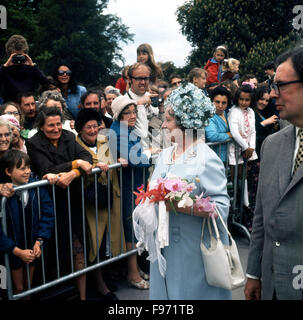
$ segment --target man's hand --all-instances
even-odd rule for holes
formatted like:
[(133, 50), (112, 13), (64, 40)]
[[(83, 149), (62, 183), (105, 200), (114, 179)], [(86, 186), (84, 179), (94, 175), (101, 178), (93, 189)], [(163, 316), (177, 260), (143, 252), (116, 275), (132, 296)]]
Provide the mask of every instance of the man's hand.
[(244, 292), (246, 300), (260, 300), (261, 298), (261, 281), (259, 280), (248, 278), (245, 287)]
[(12, 53), (9, 58), (3, 66), (6, 67), (12, 66), (13, 64), (12, 60), (13, 56), (18, 55), (16, 53)]
[(25, 56), (26, 60), (24, 64), (27, 65), (31, 66), (35, 66), (35, 65), (32, 60), (27, 54), (22, 54)]

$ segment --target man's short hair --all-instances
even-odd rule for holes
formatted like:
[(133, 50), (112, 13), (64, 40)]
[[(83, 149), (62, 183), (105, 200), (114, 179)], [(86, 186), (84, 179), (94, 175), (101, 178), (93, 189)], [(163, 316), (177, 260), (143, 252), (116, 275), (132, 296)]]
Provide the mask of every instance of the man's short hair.
[(29, 47), (27, 41), (23, 36), (19, 35), (12, 35), (8, 40), (5, 45), (6, 53), (9, 57), (14, 51), (23, 51), (24, 53), (28, 53), (29, 49)]
[(101, 106), (102, 95), (101, 97), (101, 92), (97, 90), (89, 90), (82, 94), (82, 95), (80, 99), (81, 105), (84, 106), (85, 101), (89, 95), (94, 94), (98, 96), (98, 99)]
[(19, 104), (20, 105), (21, 105), (21, 101), (24, 96), (25, 98), (33, 96), (35, 100), (35, 93), (33, 92), (22, 92), (18, 94), (17, 97), (17, 101)]
[(131, 79), (134, 71), (135, 70), (141, 66), (145, 66), (150, 72), (151, 75), (151, 69), (147, 64), (140, 62), (138, 62), (134, 64), (129, 67), (128, 71), (128, 75)]
[(289, 59), (290, 59), (294, 68), (294, 69), (298, 76), (301, 81), (303, 82), (303, 44), (300, 45), (300, 46), (290, 49), (284, 52), (280, 55), (278, 57), (276, 61), (277, 62), (276, 64), (277, 66)]
[(265, 63), (263, 67), (264, 70), (271, 70), (271, 69), (275, 70), (275, 63), (273, 61), (269, 61)]

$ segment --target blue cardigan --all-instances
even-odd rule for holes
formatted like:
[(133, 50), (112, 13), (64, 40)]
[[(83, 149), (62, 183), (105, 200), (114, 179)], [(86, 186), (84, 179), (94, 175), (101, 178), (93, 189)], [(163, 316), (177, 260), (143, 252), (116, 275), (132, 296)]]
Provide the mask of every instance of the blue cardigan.
[[(125, 242), (132, 242), (132, 208), (134, 204), (133, 200), (135, 197), (132, 191), (137, 191), (138, 187), (147, 182), (148, 176), (148, 170), (144, 170), (150, 166), (148, 157), (143, 152), (142, 146), (140, 142), (141, 138), (135, 134), (133, 129), (118, 121), (113, 121), (109, 135), (109, 145), (114, 159), (121, 157), (128, 160), (128, 166), (122, 169), (122, 176), (123, 182), (121, 186), (122, 192), (123, 214), (123, 218), (125, 237)], [(134, 183), (132, 187), (132, 169), (133, 171), (133, 181)]]
[[(222, 142), (229, 139), (230, 138), (228, 134), (226, 133), (230, 131), (228, 124), (224, 123), (226, 122), (218, 115), (216, 113), (210, 120), (209, 124), (205, 129), (206, 138), (206, 142)], [(221, 144), (221, 153), (219, 146), (214, 146), (213, 149), (221, 159), (225, 163), (227, 159), (227, 144), (223, 144), (222, 146)], [(227, 119), (226, 114), (224, 111), (225, 118)]]
[[(29, 189), (29, 198), (27, 206), (31, 205), (32, 219), (31, 242), (29, 245), (33, 245), (36, 238), (50, 239), (54, 224), (54, 212), (53, 203), (46, 187), (40, 187), (40, 200), (41, 218), (39, 218), (39, 203), (37, 193), (37, 189)], [(0, 230), (0, 252), (6, 253), (7, 252), (12, 252), (15, 247), (20, 245), (23, 239), (20, 239), (22, 232), (23, 224), (23, 220), (20, 221), (20, 213), (18, 201), (20, 201), (19, 196), (15, 194), (7, 200), (6, 205), (7, 229), (7, 237), (3, 232), (1, 223)], [(35, 179), (30, 179), (28, 183), (38, 181)]]
[(137, 136), (132, 128), (127, 126), (122, 122), (114, 121), (111, 126), (109, 134), (109, 145), (114, 159), (121, 157), (128, 160), (129, 166), (137, 168), (142, 168), (150, 166), (148, 157), (143, 153), (143, 149), (141, 143), (141, 137)]

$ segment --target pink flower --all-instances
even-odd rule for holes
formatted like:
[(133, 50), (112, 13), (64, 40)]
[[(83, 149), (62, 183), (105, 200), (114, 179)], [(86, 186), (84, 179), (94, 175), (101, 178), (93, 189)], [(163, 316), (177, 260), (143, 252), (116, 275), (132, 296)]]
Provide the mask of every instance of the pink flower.
[(200, 196), (195, 196), (196, 199), (195, 200), (194, 207), (198, 209), (198, 211), (209, 212), (209, 213), (213, 213), (213, 210), (214, 212), (216, 206), (215, 203), (211, 203), (211, 198), (209, 197), (203, 198), (203, 194), (202, 192)]
[(186, 186), (186, 182), (181, 180), (182, 179), (179, 178), (175, 179), (167, 179), (164, 183), (165, 188), (170, 191), (178, 192), (183, 190), (184, 186)]
[(196, 185), (193, 183), (191, 183), (186, 186), (186, 191), (190, 193), (195, 189), (196, 189)]

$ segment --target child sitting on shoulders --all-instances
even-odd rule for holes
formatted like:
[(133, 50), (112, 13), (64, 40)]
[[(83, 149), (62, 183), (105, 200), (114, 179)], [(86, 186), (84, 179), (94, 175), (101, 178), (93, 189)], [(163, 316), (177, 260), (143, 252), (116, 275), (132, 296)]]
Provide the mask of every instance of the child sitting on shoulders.
[(226, 46), (222, 45), (216, 47), (212, 58), (208, 60), (204, 68), (207, 72), (207, 85), (214, 83), (221, 82), (222, 78), (222, 61), (229, 58), (228, 54), (228, 50)]
[(223, 72), (221, 81), (230, 80), (232, 80), (238, 87), (238, 81), (237, 81), (240, 77), (238, 71), (239, 73), (239, 68), (240, 62), (239, 60), (232, 58), (228, 58), (230, 59), (224, 59), (222, 63), (222, 68)]

